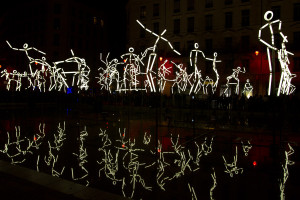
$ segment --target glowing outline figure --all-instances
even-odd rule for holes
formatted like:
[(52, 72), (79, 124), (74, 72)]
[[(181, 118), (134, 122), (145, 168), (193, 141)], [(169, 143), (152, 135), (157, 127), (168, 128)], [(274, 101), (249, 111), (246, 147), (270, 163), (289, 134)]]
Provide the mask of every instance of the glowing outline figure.
[(251, 145), (249, 140), (248, 139), (247, 144), (243, 144), (245, 143), (242, 141), (241, 142), (243, 151), (245, 156), (248, 156), (249, 151), (252, 149), (252, 145)]
[(250, 98), (251, 95), (252, 97), (253, 87), (250, 82), (249, 79), (247, 79), (245, 85), (244, 84), (244, 88), (242, 92), (242, 94), (243, 92), (248, 99)]
[[(29, 55), (28, 51), (33, 50), (41, 54), (45, 55), (47, 54), (43, 52), (34, 47), (28, 47), (28, 44), (26, 43), (24, 43), (23, 48), (19, 49), (11, 46), (11, 44), (6, 40), (7, 43), (10, 48), (14, 50), (20, 51), (24, 51), (30, 63), (36, 62), (34, 61), (37, 60), (33, 58), (29, 56)], [(29, 63), (30, 75), (33, 75), (33, 72), (30, 64)]]
[(177, 64), (172, 61), (170, 62), (174, 65), (175, 65), (176, 68), (179, 69), (179, 72), (176, 72), (176, 74), (175, 83), (172, 85), (171, 90), (173, 95), (173, 87), (176, 85), (178, 89), (179, 94), (181, 90), (183, 93), (186, 89), (188, 83), (191, 85), (189, 86), (193, 86), (193, 83), (190, 81), (192, 76), (193, 76), (193, 72), (192, 74), (188, 74), (185, 67), (183, 70), (183, 64), (181, 63), (177, 65)]
[[(235, 94), (239, 95), (239, 80), (238, 76), (240, 72), (242, 73), (246, 73), (245, 66), (243, 69), (245, 70), (241, 71), (241, 67), (239, 66), (235, 69), (233, 69), (233, 71), (232, 75), (229, 76), (225, 79), (227, 79), (226, 88), (224, 92), (224, 94), (227, 94), (228, 88), (229, 90), (230, 85), (235, 85)], [(236, 83), (232, 83), (229, 81), (233, 79), (234, 79), (238, 82)]]
[(218, 56), (217, 52), (214, 52), (214, 57), (213, 59), (209, 58), (204, 58), (207, 60), (208, 60), (212, 61), (213, 69), (214, 73), (215, 71), (216, 76), (216, 80), (213, 85), (212, 90), (213, 95), (214, 93), (214, 91), (215, 93), (218, 85), (218, 84), (220, 76), (219, 75), (216, 67), (216, 63), (222, 62), (221, 60), (217, 60), (217, 54)]
[(238, 168), (237, 165), (237, 158), (238, 154), (237, 149), (237, 145), (236, 147), (236, 153), (235, 155), (232, 163), (228, 164), (224, 156), (222, 156), (224, 161), (225, 169), (226, 169), (225, 172), (230, 174), (230, 177), (233, 177), (234, 173), (237, 174), (240, 172), (241, 173), (243, 173), (243, 168)]
[[(267, 49), (268, 60), (269, 66), (269, 81), (268, 94), (270, 97), (271, 93), (272, 75), (273, 70), (272, 65), (271, 59), (270, 50), (271, 49), (276, 51), (277, 49), (275, 46), (274, 34), (272, 25), (278, 23), (278, 30), (281, 35), (282, 35), (281, 29), (281, 25), (282, 23), (279, 19), (272, 21), (271, 21), (273, 17), (273, 13), (272, 11), (268, 11), (264, 13), (264, 18), (267, 23), (260, 28), (259, 30), (258, 37), (259, 41), (265, 45), (266, 45)], [(267, 28), (267, 27), (269, 28), (271, 35), (271, 44), (267, 43), (266, 41), (261, 38), (261, 33), (263, 29)]]
[[(126, 80), (128, 80), (126, 77), (129, 76), (129, 90), (131, 91), (133, 89), (130, 87), (134, 86), (134, 90), (139, 91), (137, 90), (142, 90), (137, 88), (139, 82), (137, 79), (137, 74), (138, 76), (141, 72), (140, 67), (140, 62), (143, 66), (145, 64), (142, 62), (142, 58), (139, 57), (139, 55), (132, 53), (134, 52), (134, 48), (132, 47), (130, 47), (128, 51), (130, 52), (121, 55), (121, 58), (125, 60), (126, 62), (124, 63), (127, 63), (125, 67), (124, 66), (123, 84), (122, 84), (124, 88), (119, 90), (124, 91), (128, 90), (126, 86)], [(127, 57), (127, 59), (124, 59), (124, 57)], [(129, 62), (128, 64), (127, 62), (128, 60)]]
[[(196, 49), (191, 50), (190, 53), (190, 66), (194, 67), (194, 78), (196, 82), (199, 79), (197, 78), (201, 78), (201, 70), (198, 69), (197, 63), (198, 59), (197, 60), (198, 54), (198, 53), (200, 54), (201, 53), (204, 59), (205, 57), (204, 52), (198, 49), (199, 48), (199, 44), (198, 43), (194, 43), (194, 48)], [(194, 59), (192, 59), (193, 53), (194, 55)]]
[(211, 176), (213, 180), (213, 185), (210, 189), (210, 199), (213, 200), (214, 200), (213, 196), (213, 192), (217, 185), (216, 176), (214, 168), (212, 168), (213, 172), (212, 174), (211, 172)]
[(171, 44), (166, 38), (162, 37), (166, 32), (166, 29), (164, 29), (160, 35), (157, 34), (147, 28), (138, 20), (136, 20), (139, 25), (148, 32), (153, 35), (157, 38), (153, 46), (153, 47), (148, 48), (153, 51), (150, 55), (148, 59), (146, 74), (147, 74), (147, 81), (150, 87), (150, 91), (152, 92), (156, 92), (155, 86), (153, 81), (152, 72), (153, 74), (153, 69), (156, 57), (157, 57), (157, 54), (155, 53), (157, 45), (157, 44), (159, 41), (161, 39), (166, 42), (167, 42), (172, 51), (179, 55), (182, 55), (177, 51), (175, 50)]
[(280, 35), (283, 37), (283, 41), (281, 45), (281, 50), (280, 48), (277, 52), (278, 54), (278, 58), (281, 68), (281, 76), (279, 86), (277, 93), (277, 96), (280, 96), (281, 93), (286, 95), (290, 95), (291, 94), (295, 91), (296, 87), (295, 86), (291, 84), (291, 79), (297, 76), (295, 75), (297, 74), (291, 74), (291, 73), (288, 66), (290, 63), (288, 58), (288, 54), (293, 55), (295, 55), (294, 54), (286, 50), (286, 47), (285, 42), (287, 42), (287, 36), (285, 36), (282, 34)]
[[(85, 173), (80, 177), (75, 178), (74, 176), (74, 172), (73, 168), (71, 168), (72, 178), (74, 180), (81, 180), (87, 177), (89, 174), (88, 170), (85, 168), (84, 164), (88, 162), (86, 158), (88, 156), (86, 148), (84, 147), (84, 143), (85, 137), (89, 136), (88, 135), (88, 132), (86, 131), (86, 127), (84, 127), (84, 130), (80, 132), (80, 136), (79, 138), (80, 142), (79, 149), (79, 154), (75, 153), (72, 154), (74, 155), (78, 158), (79, 162), (79, 168)], [(88, 186), (89, 185), (89, 181), (87, 179), (86, 181), (86, 185), (84, 186)]]
[(283, 172), (283, 176), (282, 180), (278, 180), (280, 181), (280, 196), (281, 200), (284, 200), (285, 198), (285, 192), (284, 194), (285, 189), (285, 185), (289, 175), (288, 166), (289, 165), (294, 165), (295, 163), (294, 161), (290, 161), (289, 158), (293, 153), (294, 155), (294, 150), (288, 142), (289, 151), (285, 151), (285, 161), (283, 165), (282, 163)]

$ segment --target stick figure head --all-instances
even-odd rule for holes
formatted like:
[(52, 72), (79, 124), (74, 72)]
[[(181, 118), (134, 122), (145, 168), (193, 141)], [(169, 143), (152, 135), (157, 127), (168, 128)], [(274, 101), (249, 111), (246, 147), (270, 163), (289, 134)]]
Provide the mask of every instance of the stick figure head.
[(134, 48), (132, 47), (130, 47), (129, 50), (130, 53), (134, 52)]
[(214, 57), (217, 57), (217, 52), (214, 52)]
[(194, 44), (195, 49), (198, 49), (199, 48), (199, 44), (197, 43)]
[(264, 15), (264, 19), (269, 22), (270, 21), (272, 20), (273, 16), (273, 12), (271, 11), (267, 11)]
[(28, 48), (28, 44), (26, 42), (23, 46), (23, 48), (26, 48), (24, 49)]

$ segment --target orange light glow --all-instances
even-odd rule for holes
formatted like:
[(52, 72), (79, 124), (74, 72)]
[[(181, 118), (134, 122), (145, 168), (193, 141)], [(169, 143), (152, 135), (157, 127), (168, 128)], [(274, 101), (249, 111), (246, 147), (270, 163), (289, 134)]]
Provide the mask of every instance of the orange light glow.
[(255, 51), (255, 55), (258, 56), (259, 55), (259, 51)]
[(161, 57), (159, 57), (159, 60), (162, 61), (164, 59)]
[(253, 165), (254, 167), (258, 164), (257, 163), (256, 161), (253, 161)]
[(125, 148), (125, 144), (122, 144), (122, 147)]

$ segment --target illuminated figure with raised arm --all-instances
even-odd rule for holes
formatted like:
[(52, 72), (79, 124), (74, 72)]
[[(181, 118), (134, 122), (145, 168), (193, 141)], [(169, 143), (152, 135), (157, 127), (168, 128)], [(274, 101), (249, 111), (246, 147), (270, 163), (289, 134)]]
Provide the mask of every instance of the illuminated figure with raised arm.
[[(276, 52), (277, 48), (275, 46), (274, 34), (273, 27), (276, 24), (278, 24), (278, 30), (281, 35), (285, 39), (281, 31), (281, 26), (282, 22), (278, 19), (273, 21), (271, 21), (273, 17), (273, 12), (271, 11), (267, 11), (264, 15), (264, 19), (268, 22), (259, 29), (258, 38), (260, 42), (264, 44), (267, 48), (267, 52), (269, 68), (269, 81), (268, 94), (270, 97), (271, 93), (272, 76), (273, 68), (276, 66), (272, 66), (272, 59), (271, 55), (270, 50), (275, 50)], [(271, 42), (268, 43), (268, 42), (262, 39), (262, 31), (267, 28), (268, 28), (270, 32), (271, 36)], [(275, 89), (274, 87), (273, 89)]]
[(252, 96), (253, 91), (253, 87), (249, 81), (249, 79), (247, 79), (245, 84), (244, 87), (242, 94), (243, 92), (248, 99), (251, 97), (249, 96)]
[[(122, 59), (124, 59), (124, 63), (126, 64), (124, 68), (123, 82), (122, 84), (121, 91), (132, 90), (132, 86), (133, 86), (135, 91), (140, 90), (137, 86), (139, 85), (139, 81), (138, 81), (137, 77), (140, 73), (140, 64), (144, 65), (141, 58), (136, 54), (134, 52), (134, 48), (130, 47), (129, 50), (129, 52), (122, 55), (121, 56)], [(129, 81), (129, 89), (127, 89), (127, 81)]]
[(151, 48), (152, 52), (153, 53), (150, 53), (148, 60), (146, 73), (147, 79), (147, 81), (150, 87), (150, 91), (152, 92), (156, 92), (155, 85), (153, 80), (153, 76), (152, 76), (154, 64), (157, 56), (156, 52), (157, 44), (160, 41), (158, 40), (162, 40), (168, 43), (169, 47), (173, 50), (172, 51), (179, 55), (182, 55), (177, 51), (175, 50), (171, 44), (166, 38), (162, 37), (166, 32), (166, 29), (164, 29), (162, 33), (159, 35), (150, 30), (143, 25), (140, 21), (136, 20), (139, 25), (148, 32), (153, 35), (157, 38), (153, 46), (154, 47), (147, 48), (150, 50)]
[(216, 75), (216, 79), (213, 84), (212, 87), (212, 93), (216, 92), (217, 86), (218, 86), (218, 82), (220, 77), (217, 70), (216, 65), (217, 62), (221, 62), (221, 60), (217, 60), (216, 57), (217, 59), (217, 52), (214, 52), (214, 57), (213, 59), (209, 58), (204, 58), (207, 60), (212, 61), (213, 68), (213, 72), (214, 71)]
[(30, 75), (33, 75), (33, 71), (31, 65), (33, 63), (35, 63), (36, 59), (35, 59), (30, 56), (29, 55), (29, 51), (32, 50), (33, 50), (43, 55), (45, 55), (47, 54), (39, 50), (34, 47), (28, 47), (28, 45), (26, 42), (23, 46), (23, 50), (22, 48), (20, 49), (10, 46), (12, 45), (7, 41), (6, 41), (10, 48), (14, 50), (20, 51), (24, 51), (28, 59), (30, 64), (29, 63)]
[(116, 89), (118, 92), (119, 88), (119, 73), (117, 69), (117, 65), (121, 64), (125, 64), (123, 63), (119, 63), (117, 59), (112, 59), (114, 60), (108, 61), (108, 59), (109, 53), (108, 53), (105, 61), (103, 61), (102, 56), (102, 54), (100, 54), (100, 60), (106, 65), (106, 69), (104, 69), (101, 67), (97, 70), (100, 71), (101, 69), (102, 73), (99, 73), (99, 77), (95, 77), (99, 79), (98, 83), (103, 86), (107, 90), (111, 93), (111, 87), (113, 82), (116, 82)]
[[(231, 85), (235, 85), (235, 94), (239, 95), (239, 80), (238, 76), (240, 72), (245, 73), (246, 71), (244, 67), (242, 72), (241, 69), (241, 67), (239, 66), (235, 69), (233, 69), (233, 71), (232, 75), (228, 76), (227, 79), (226, 88), (224, 92), (224, 94), (227, 94), (228, 90)], [(230, 81), (233, 79), (236, 81), (234, 82)]]
[(171, 61), (178, 70), (179, 68), (179, 72), (176, 72), (176, 76), (175, 81), (171, 88), (172, 93), (173, 93), (173, 89), (175, 85), (177, 86), (179, 94), (182, 90), (182, 92), (186, 91), (187, 84), (189, 83), (191, 87), (193, 85), (190, 80), (193, 75), (193, 73), (189, 75), (186, 71), (186, 68), (184, 68), (182, 63), (178, 65), (172, 61)]
[(287, 42), (287, 36), (283, 36), (283, 34), (282, 33), (283, 40), (281, 49), (280, 49), (277, 51), (278, 55), (278, 59), (280, 64), (281, 70), (281, 76), (278, 90), (277, 92), (277, 96), (280, 96), (280, 94), (290, 95), (291, 94), (295, 91), (296, 87), (293, 85), (291, 83), (292, 78), (296, 77), (296, 74), (292, 74), (289, 69), (288, 65), (290, 64), (288, 57), (288, 54), (293, 55), (295, 55), (294, 54), (286, 50), (286, 47), (285, 42)]
[(166, 67), (165, 65), (168, 61), (169, 60), (165, 60), (163, 63), (163, 64), (160, 65), (158, 69), (158, 78), (159, 92), (163, 93), (162, 92), (164, 91), (165, 85), (167, 81), (172, 81), (174, 80), (170, 80), (165, 77), (171, 73), (170, 68), (172, 67)]

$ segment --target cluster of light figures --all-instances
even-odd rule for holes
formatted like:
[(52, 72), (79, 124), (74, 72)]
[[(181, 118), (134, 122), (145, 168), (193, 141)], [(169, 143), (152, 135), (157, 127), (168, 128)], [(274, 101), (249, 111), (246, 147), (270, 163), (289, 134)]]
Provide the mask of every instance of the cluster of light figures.
[[(134, 48), (130, 47), (128, 52), (122, 55), (118, 58), (109, 59), (109, 52), (104, 61), (101, 53), (100, 59), (105, 67), (98, 68), (99, 76), (95, 77), (102, 89), (110, 92), (115, 91), (119, 92), (136, 91), (164, 92), (166, 84), (171, 85), (171, 92), (185, 93), (192, 94), (198, 94), (201, 90), (203, 94), (214, 94), (217, 89), (220, 77), (216, 65), (222, 61), (217, 59), (217, 52), (214, 53), (212, 58), (205, 56), (204, 52), (199, 50), (198, 42), (194, 44), (194, 49), (190, 51), (190, 57), (188, 66), (171, 60), (165, 60), (160, 63), (158, 61), (157, 48), (158, 42), (162, 41), (168, 44), (174, 54), (181, 55), (178, 51), (176, 51), (168, 40), (162, 36), (166, 33), (166, 29), (160, 34), (155, 33), (147, 28), (137, 20), (137, 23), (144, 29), (156, 38), (153, 46), (147, 48), (139, 54), (134, 52)], [(66, 92), (70, 87), (78, 86), (78, 92), (89, 89), (89, 77), (90, 69), (83, 58), (76, 57), (71, 49), (72, 57), (62, 61), (53, 62), (52, 66), (46, 60), (45, 53), (33, 47), (29, 47), (27, 43), (20, 49), (13, 47), (7, 42), (11, 49), (25, 53), (29, 62), (29, 72), (19, 72), (15, 69), (12, 73), (4, 69), (1, 76), (5, 78), (7, 82), (6, 89), (10, 90), (12, 83), (15, 82), (15, 90), (20, 91), (22, 84), (22, 79), (26, 79), (28, 83), (26, 88), (38, 89), (41, 91), (62, 90)], [(290, 81), (297, 75), (290, 73), (288, 55), (294, 54), (286, 50), (287, 37), (281, 31), (281, 20), (271, 21), (273, 14), (271, 11), (267, 11), (264, 18), (268, 22), (259, 29), (258, 38), (267, 48), (267, 52), (270, 72), (269, 77), (269, 85), (268, 94), (271, 94), (272, 71), (271, 50), (277, 51), (279, 61), (281, 69), (281, 76), (277, 94), (278, 96), (281, 94), (290, 95), (295, 91), (295, 87)], [(228, 90), (232, 89), (235, 94), (239, 95), (240, 82), (238, 76), (240, 72), (245, 73), (245, 68), (239, 66), (233, 69), (233, 73), (227, 77), (226, 87), (222, 93), (229, 97), (230, 94)], [(211, 62), (211, 66), (214, 72), (214, 77), (203, 76), (198, 63), (201, 59), (207, 62)], [(273, 25), (278, 24), (279, 30), (282, 41), (281, 47), (275, 47)], [(253, 88), (248, 78), (241, 92), (249, 98), (252, 94)], [(66, 71), (59, 65), (65, 63), (76, 63), (77, 69), (73, 71)], [(262, 36), (262, 30), (269, 28), (271, 35), (271, 42), (269, 43)], [(34, 51), (43, 57), (38, 58), (33, 58), (29, 51)], [(194, 68), (193, 72), (189, 75), (186, 68)], [(68, 84), (67, 76), (71, 76), (73, 82)], [(47, 81), (49, 82), (46, 86)]]
[[(193, 142), (193, 147), (187, 146), (180, 142), (180, 136), (170, 136), (171, 148), (165, 149), (159, 139), (155, 148), (150, 144), (154, 142), (150, 133), (145, 132), (143, 139), (137, 146), (136, 138), (130, 138), (124, 129), (119, 128), (118, 132), (119, 138), (114, 141), (110, 138), (110, 134), (105, 130), (101, 129), (99, 130), (97, 142), (98, 156), (96, 162), (98, 173), (99, 180), (111, 182), (112, 186), (122, 189), (118, 192), (125, 197), (135, 198), (136, 188), (152, 191), (157, 186), (162, 192), (168, 192), (166, 189), (170, 183), (178, 181), (185, 176), (193, 174), (193, 176), (202, 170), (201, 165), (201, 161), (207, 157), (213, 152), (214, 142), (214, 136), (205, 137), (201, 140)], [(91, 177), (87, 166), (88, 160), (88, 156), (85, 142), (89, 135), (86, 126), (81, 130), (77, 139), (78, 148), (72, 148), (72, 155), (75, 156), (78, 167), (73, 167), (77, 164), (67, 168), (63, 159), (59, 159), (63, 151), (67, 138), (65, 122), (57, 126), (57, 132), (53, 134), (51, 140), (46, 138), (45, 128), (45, 124), (40, 124), (38, 133), (33, 135), (32, 139), (25, 136), (21, 137), (21, 130), (20, 126), (15, 127), (15, 135), (7, 131), (7, 140), (0, 152), (4, 156), (13, 164), (19, 164), (36, 159), (36, 170), (39, 171), (41, 167), (53, 176), (64, 177), (71, 174), (72, 180), (89, 186)], [(240, 144), (235, 144), (235, 150), (232, 154), (222, 155), (223, 164), (223, 171), (217, 171), (230, 179), (243, 173), (244, 169), (239, 165), (238, 155), (246, 158), (252, 147), (249, 140), (240, 139)], [(288, 150), (285, 151), (285, 158), (282, 167), (283, 174), (279, 182), (280, 198), (285, 200), (285, 186), (289, 175), (288, 166), (295, 163), (288, 158), (295, 152), (288, 142)], [(207, 194), (211, 199), (214, 199), (214, 191), (217, 186), (222, 180), (218, 180), (214, 165), (210, 167), (210, 188)], [(198, 190), (195, 190), (195, 183), (188, 182), (186, 186), (189, 190), (192, 199), (197, 199)], [(150, 177), (154, 180), (150, 181), (145, 175), (150, 173), (146, 170), (154, 171), (155, 175)], [(40, 151), (44, 143), (47, 148), (45, 152)]]

